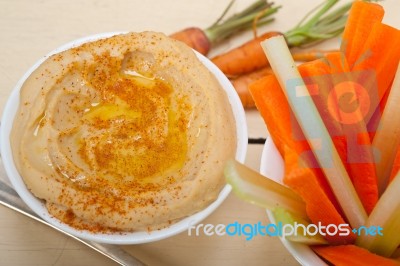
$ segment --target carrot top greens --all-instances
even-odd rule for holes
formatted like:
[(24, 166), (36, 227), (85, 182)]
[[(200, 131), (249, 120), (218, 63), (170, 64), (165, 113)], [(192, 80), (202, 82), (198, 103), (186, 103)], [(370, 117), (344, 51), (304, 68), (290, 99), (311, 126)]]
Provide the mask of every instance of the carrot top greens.
[(348, 3), (332, 11), (331, 8), (340, 0), (327, 0), (312, 10), (292, 29), (285, 33), (286, 41), (290, 47), (301, 46), (309, 46), (341, 34), (345, 26), (347, 19), (347, 13), (351, 7), (352, 3)]
[(224, 18), (236, 0), (232, 0), (219, 18), (209, 27), (204, 30), (205, 33), (209, 40), (212, 45), (220, 42), (224, 40), (234, 34), (241, 31), (252, 28), (254, 20), (257, 20), (257, 26), (265, 25), (274, 19), (269, 17), (277, 12), (281, 6), (274, 6), (274, 4), (266, 0), (258, 0), (239, 13), (235, 14), (225, 20)]

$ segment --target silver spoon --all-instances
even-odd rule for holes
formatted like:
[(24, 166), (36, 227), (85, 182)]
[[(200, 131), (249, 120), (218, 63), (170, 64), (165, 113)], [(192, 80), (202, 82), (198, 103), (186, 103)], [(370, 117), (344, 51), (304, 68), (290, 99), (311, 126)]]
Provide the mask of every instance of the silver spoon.
[(125, 252), (123, 249), (116, 245), (107, 244), (103, 244), (91, 241), (87, 241), (70, 234), (62, 230), (47, 222), (41, 218), (31, 211), (19, 197), (13, 188), (7, 184), (2, 180), (0, 180), (0, 204), (11, 209), (50, 227), (80, 242), (107, 257), (120, 265), (124, 265), (141, 266), (146, 265), (136, 258), (132, 257), (129, 253)]

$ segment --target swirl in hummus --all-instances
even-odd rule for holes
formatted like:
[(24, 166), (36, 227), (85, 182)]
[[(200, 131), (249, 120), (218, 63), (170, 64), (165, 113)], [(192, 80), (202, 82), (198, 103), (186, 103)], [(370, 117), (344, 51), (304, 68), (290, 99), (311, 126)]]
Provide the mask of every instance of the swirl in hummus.
[(44, 200), (50, 214), (73, 227), (97, 232), (151, 230), (165, 227), (204, 208), (216, 199), (224, 184), (223, 173), (224, 162), (236, 154), (236, 128), (231, 108), (226, 95), (215, 78), (188, 47), (159, 33), (144, 32), (119, 35), (87, 43), (51, 56), (34, 71), (22, 86), (20, 94), (20, 105), (12, 128), (11, 141), (15, 163), (28, 188), (37, 197)]

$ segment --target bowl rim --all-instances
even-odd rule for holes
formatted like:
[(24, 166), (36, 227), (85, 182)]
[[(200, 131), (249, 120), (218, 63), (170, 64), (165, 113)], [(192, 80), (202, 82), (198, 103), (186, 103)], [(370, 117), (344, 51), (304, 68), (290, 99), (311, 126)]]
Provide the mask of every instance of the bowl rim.
[[(216, 210), (227, 197), (231, 190), (231, 186), (227, 184), (223, 187), (215, 201), (202, 210), (177, 222), (166, 228), (149, 232), (145, 231), (141, 231), (129, 233), (118, 233), (114, 234), (94, 233), (83, 230), (78, 230), (63, 223), (49, 214), (42, 201), (35, 197), (27, 188), (22, 178), (16, 168), (14, 162), (9, 138), (13, 124), (19, 105), (19, 98), (20, 90), (25, 81), (37, 67), (52, 55), (84, 43), (110, 37), (116, 35), (128, 33), (126, 32), (109, 32), (105, 33), (101, 33), (77, 39), (67, 43), (52, 51), (42, 58), (37, 61), (21, 78), (14, 87), (7, 101), (3, 111), (2, 120), (2, 124), (0, 130), (0, 149), (3, 162), (7, 177), (16, 191), (24, 202), (37, 214), (43, 219), (66, 232), (83, 239), (104, 243), (115, 244), (135, 244), (146, 243), (161, 240), (178, 234), (186, 230), (192, 225), (199, 223)], [(198, 58), (209, 70), (215, 77), (226, 93), (231, 106), (236, 124), (237, 146), (235, 158), (239, 161), (244, 162), (247, 151), (247, 140), (248, 142), (247, 127), (246, 118), (244, 110), (239, 98), (231, 83), (227, 78), (208, 58), (193, 50)]]
[[(275, 145), (272, 138), (268, 137), (264, 145), (262, 152), (260, 164), (260, 173), (265, 176), (277, 182), (281, 183), (284, 175), (284, 163), (283, 159)], [(328, 266), (308, 245), (292, 242), (287, 240), (283, 237), (279, 237), (281, 242), (294, 258), (302, 265), (309, 265)], [(266, 210), (268, 218), (272, 224), (277, 222), (273, 214), (270, 210)]]

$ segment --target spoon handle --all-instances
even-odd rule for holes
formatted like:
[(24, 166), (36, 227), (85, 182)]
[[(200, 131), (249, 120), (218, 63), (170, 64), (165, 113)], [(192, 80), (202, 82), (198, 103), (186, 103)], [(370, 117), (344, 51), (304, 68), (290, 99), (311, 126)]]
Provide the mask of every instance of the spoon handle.
[(87, 241), (70, 234), (58, 228), (44, 220), (31, 211), (23, 202), (19, 197), (17, 193), (7, 184), (0, 179), (0, 204), (48, 226), (78, 241), (107, 257), (120, 265), (144, 266), (145, 264), (139, 260), (135, 258), (118, 246), (109, 244), (104, 244), (91, 241)]

